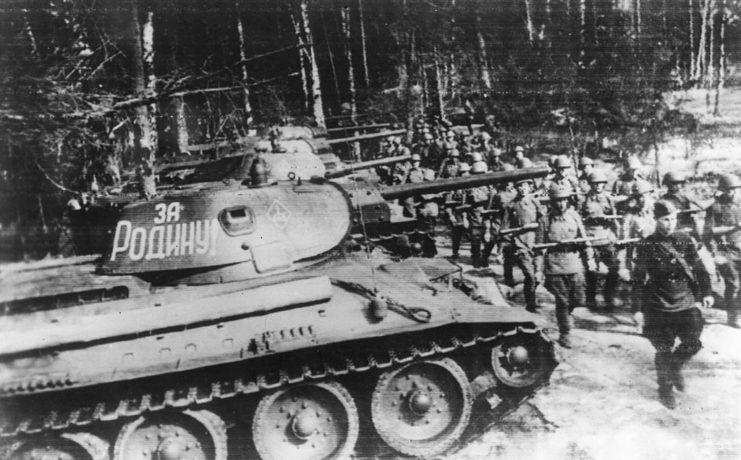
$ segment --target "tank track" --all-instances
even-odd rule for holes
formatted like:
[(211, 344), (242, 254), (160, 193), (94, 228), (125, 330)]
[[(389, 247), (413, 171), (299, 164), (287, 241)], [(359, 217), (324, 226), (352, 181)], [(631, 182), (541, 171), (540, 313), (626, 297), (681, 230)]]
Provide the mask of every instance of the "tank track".
[[(418, 359), (449, 355), (454, 352), (493, 342), (503, 337), (524, 334), (551, 343), (541, 330), (517, 327), (506, 331), (498, 331), (491, 335), (472, 334), (466, 337), (453, 335), (447, 338), (445, 345), (432, 340), (421, 341), (402, 350), (392, 348), (363, 356), (355, 355), (345, 358), (344, 363), (323, 361), (320, 369), (305, 364), (292, 367), (284, 367), (270, 375), (264, 373), (255, 375), (250, 378), (238, 377), (231, 380), (215, 379), (198, 384), (188, 383), (167, 388), (157, 393), (150, 392), (111, 401), (100, 400), (71, 408), (56, 407), (39, 413), (26, 415), (18, 420), (5, 420), (0, 428), (0, 445), (14, 442), (14, 438), (46, 432), (57, 432), (84, 427), (89, 430), (93, 425), (138, 417), (143, 414), (171, 409), (183, 410), (196, 407), (205, 407), (210, 403), (299, 383), (362, 373), (372, 370), (382, 370)], [(550, 368), (543, 380), (523, 391), (516, 391), (501, 400), (501, 405), (516, 407), (527, 397), (549, 380)], [(29, 405), (23, 405), (23, 411), (29, 411)]]

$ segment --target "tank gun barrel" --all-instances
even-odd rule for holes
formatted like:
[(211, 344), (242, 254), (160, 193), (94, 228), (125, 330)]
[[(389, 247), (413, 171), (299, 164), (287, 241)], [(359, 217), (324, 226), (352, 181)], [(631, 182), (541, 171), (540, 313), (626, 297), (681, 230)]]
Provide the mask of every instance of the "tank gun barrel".
[(406, 129), (400, 129), (398, 130), (384, 131), (376, 133), (372, 133), (355, 136), (346, 137), (333, 139), (328, 139), (327, 143), (331, 145), (344, 143), (347, 142), (352, 142), (386, 137), (400, 135), (406, 133)]
[(549, 168), (542, 167), (540, 168), (530, 168), (511, 171), (501, 171), (455, 178), (445, 179), (441, 179), (430, 182), (402, 184), (388, 187), (380, 190), (381, 195), (388, 200), (430, 193), (436, 193), (454, 190), (472, 188), (481, 186), (512, 182), (519, 180), (538, 178), (547, 176), (549, 172)]
[(386, 128), (392, 125), (389, 123), (379, 123), (375, 124), (371, 124), (354, 126), (347, 126), (334, 128), (330, 128), (326, 130), (329, 133), (339, 132), (356, 131), (385, 128)]
[(373, 168), (374, 167), (387, 165), (409, 160), (411, 159), (411, 155), (402, 155), (400, 156), (388, 157), (379, 159), (353, 163), (349, 164), (343, 169), (338, 170), (325, 173), (325, 178), (330, 179), (342, 177), (352, 174), (360, 170)]

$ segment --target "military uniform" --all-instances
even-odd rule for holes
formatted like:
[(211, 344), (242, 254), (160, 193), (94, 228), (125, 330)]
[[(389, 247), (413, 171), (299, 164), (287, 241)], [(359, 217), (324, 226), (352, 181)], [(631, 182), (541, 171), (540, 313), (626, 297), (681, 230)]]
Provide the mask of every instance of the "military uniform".
[(482, 186), (471, 189), (468, 192), (466, 202), (472, 206), (471, 210), (467, 212), (468, 230), (468, 235), (471, 246), (471, 251), (472, 265), (476, 268), (482, 268), (484, 263), (483, 257), (484, 241), (484, 234), (490, 230), (490, 220), (482, 213), (490, 201), (491, 191), (489, 187)]
[(461, 206), (465, 204), (467, 194), (467, 190), (457, 190), (448, 192), (445, 200), (447, 204), (445, 211), (451, 229), (452, 251), (453, 258), (458, 259), (459, 253), (462, 238), (466, 231), (467, 222), (464, 213), (454, 209), (458, 206)]
[[(534, 311), (537, 307), (535, 293), (536, 289), (535, 274), (535, 259), (532, 246), (535, 242), (535, 232), (526, 232), (511, 236), (505, 247), (505, 257), (512, 256), (513, 261), (521, 270), (524, 276), (524, 292), (526, 307), (529, 311)], [(505, 206), (501, 229), (507, 229), (521, 227), (532, 223), (536, 223), (543, 217), (544, 212), (539, 200), (532, 195), (518, 196)]]
[[(724, 281), (725, 287), (724, 298), (728, 316), (728, 324), (734, 327), (738, 327), (736, 322), (741, 311), (741, 278), (741, 204), (734, 201), (727, 195), (721, 195), (707, 211), (705, 221), (705, 241), (710, 252), (715, 255), (717, 261), (719, 255), (725, 263), (716, 263), (717, 268)], [(719, 235), (713, 235), (713, 227), (735, 227), (735, 230)]]
[[(585, 306), (585, 285), (583, 256), (589, 261), (589, 266), (593, 265), (593, 253), (590, 245), (568, 246), (546, 249), (545, 255), (539, 255), (536, 259), (536, 270), (541, 271), (545, 274), (545, 286), (555, 297), (557, 321), (560, 333), (559, 342), (563, 345), (569, 347), (568, 337), (571, 327), (571, 320), (570, 315), (574, 308)], [(558, 242), (571, 239), (586, 237), (586, 232), (581, 218), (575, 210), (568, 208), (562, 214), (555, 209), (540, 219), (539, 228), (536, 234), (536, 243)]]
[(627, 197), (627, 199), (619, 201), (616, 205), (616, 209), (617, 213), (622, 214), (626, 213), (629, 208), (635, 206), (635, 201), (632, 197), (632, 190), (636, 183), (641, 178), (637, 175), (632, 175), (624, 174), (618, 178), (613, 185), (612, 190), (612, 195), (618, 197)]
[[(615, 214), (615, 207), (611, 196), (605, 192), (597, 193), (590, 191), (585, 197), (581, 207), (581, 213), (584, 219), (584, 223), (587, 236), (591, 238), (599, 238), (598, 242), (593, 243), (596, 263), (603, 262), (608, 269), (604, 290), (604, 299), (606, 308), (612, 308), (618, 283), (618, 275), (620, 268), (620, 262), (617, 250), (614, 244), (616, 240), (616, 228), (613, 222), (608, 221), (602, 216)], [(596, 307), (596, 296), (598, 277), (596, 272), (589, 269), (586, 273), (586, 296), (589, 307)]]
[[(417, 167), (412, 166), (406, 173), (406, 178), (401, 182), (406, 183), (421, 183), (425, 181), (425, 168)], [(416, 208), (419, 200), (417, 197), (408, 197), (403, 199), (404, 216), (406, 217), (417, 218), (417, 213)]]
[[(644, 336), (650, 341), (656, 350), (655, 359), (660, 400), (670, 408), (674, 408), (673, 385), (680, 391), (684, 390), (684, 381), (681, 375), (681, 367), (703, 347), (700, 340), (704, 322), (700, 311), (696, 306), (696, 300), (711, 294), (710, 278), (699, 258), (695, 244), (685, 232), (675, 232), (669, 235), (663, 235), (657, 231), (646, 238), (637, 248), (636, 266), (633, 273), (634, 287), (634, 308), (639, 308), (645, 316)], [(655, 210), (664, 205), (657, 202)], [(681, 342), (674, 348), (677, 337)]]

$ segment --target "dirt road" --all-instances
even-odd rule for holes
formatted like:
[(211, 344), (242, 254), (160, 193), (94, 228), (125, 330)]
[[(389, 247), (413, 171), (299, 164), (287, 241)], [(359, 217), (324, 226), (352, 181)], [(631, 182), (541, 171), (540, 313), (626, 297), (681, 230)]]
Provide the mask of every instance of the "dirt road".
[[(678, 408), (669, 411), (658, 402), (652, 348), (647, 340), (637, 334), (628, 305), (610, 313), (576, 309), (572, 350), (558, 348), (560, 364), (554, 373), (549, 386), (543, 389), (530, 401), (500, 423), (446, 458), (457, 460), (487, 458), (528, 460), (621, 459), (641, 460), (720, 459), (741, 459), (741, 331), (725, 325), (726, 313), (721, 310), (706, 310), (704, 314), (707, 322), (702, 338), (704, 347), (689, 364), (685, 372), (688, 388), (686, 394), (677, 394)], [(557, 337), (553, 298), (541, 287), (538, 292), (542, 315), (553, 337)], [(501, 281), (501, 267), (495, 266), (491, 274), (470, 270), (467, 276), (482, 285), (492, 287), (492, 275)], [(523, 301), (519, 289), (509, 292), (515, 303)]]

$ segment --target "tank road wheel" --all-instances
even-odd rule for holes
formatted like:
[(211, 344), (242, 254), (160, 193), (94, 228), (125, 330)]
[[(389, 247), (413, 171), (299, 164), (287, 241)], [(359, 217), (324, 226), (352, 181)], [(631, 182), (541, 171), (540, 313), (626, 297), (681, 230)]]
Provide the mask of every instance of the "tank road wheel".
[(493, 347), (491, 354), (491, 362), (494, 375), (506, 386), (517, 389), (523, 389), (534, 385), (546, 378), (549, 367), (549, 351), (545, 348), (548, 344), (538, 336), (532, 337), (527, 337), (519, 333), (502, 339)]
[(373, 393), (371, 410), (373, 423), (378, 433), (387, 444), (403, 454), (424, 457), (434, 456), (445, 451), (459, 438), (467, 426), (470, 418), (473, 398), (469, 382), (464, 372), (456, 362), (449, 358), (445, 359), (414, 362), (381, 375)]
[(125, 425), (119, 434), (114, 447), (114, 460), (227, 460), (227, 442), (226, 427), (222, 419), (212, 412), (204, 410), (196, 411), (188, 411), (145, 415)]
[(22, 442), (11, 452), (10, 460), (108, 460), (108, 443), (98, 437), (88, 433), (66, 433), (56, 437), (41, 437), (37, 439)]
[(353, 451), (359, 432), (359, 420), (357, 408), (349, 392), (341, 385), (335, 382), (322, 382), (310, 384), (302, 384), (280, 389), (263, 397), (257, 406), (253, 420), (252, 433), (256, 450), (262, 459), (285, 460), (347, 458)]

